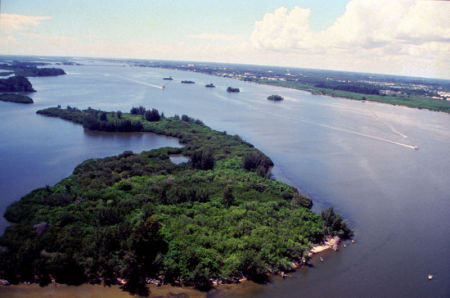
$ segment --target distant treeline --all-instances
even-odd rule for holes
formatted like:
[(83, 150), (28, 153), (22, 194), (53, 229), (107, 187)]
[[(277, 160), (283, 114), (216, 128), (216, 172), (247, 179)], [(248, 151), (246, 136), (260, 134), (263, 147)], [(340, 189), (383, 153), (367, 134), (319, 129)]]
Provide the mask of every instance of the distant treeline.
[(5, 69), (9, 69), (13, 71), (18, 76), (30, 77), (49, 76), (53, 76), (64, 75), (66, 74), (63, 69), (57, 68), (41, 68), (37, 67), (45, 64), (41, 63), (37, 63), (25, 62), (14, 61), (13, 64), (0, 64), (0, 68)]
[(104, 131), (115, 132), (113, 131), (122, 132), (131, 132), (142, 131), (143, 127), (142, 123), (139, 121), (132, 121), (128, 119), (122, 119), (122, 112), (119, 111), (107, 114), (101, 111), (93, 109), (81, 110), (68, 106), (67, 109), (55, 108), (51, 108), (43, 110), (39, 110), (37, 113), (52, 117), (57, 117), (77, 123), (81, 124), (87, 129)]
[(349, 83), (327, 82), (321, 82), (323, 83), (316, 84), (315, 87), (318, 88), (324, 88), (336, 90), (340, 90), (358, 93), (379, 95), (380, 93), (380, 89), (367, 84), (353, 83)]

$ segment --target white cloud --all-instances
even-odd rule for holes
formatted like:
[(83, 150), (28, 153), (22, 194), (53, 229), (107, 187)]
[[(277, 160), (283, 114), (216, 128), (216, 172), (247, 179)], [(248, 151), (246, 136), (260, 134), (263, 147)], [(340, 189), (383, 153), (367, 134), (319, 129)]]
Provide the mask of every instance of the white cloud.
[(286, 7), (280, 7), (272, 13), (265, 14), (262, 20), (255, 23), (255, 28), (251, 36), (251, 40), (256, 47), (278, 49), (295, 48), (305, 40), (310, 40), (312, 33), (309, 27), (309, 23), (310, 9), (306, 9), (299, 7), (295, 7), (290, 13)]
[(192, 34), (187, 36), (188, 38), (205, 40), (212, 41), (231, 41), (239, 39), (243, 39), (241, 35), (230, 34), (210, 33), (203, 33), (199, 34)]
[[(252, 44), (256, 49), (290, 53), (297, 53), (298, 57), (310, 59), (315, 56), (317, 60), (321, 57), (328, 56), (325, 60), (329, 60), (329, 56), (341, 61), (352, 61), (354, 65), (371, 65), (380, 68), (376, 63), (395, 63), (385, 67), (386, 69), (405, 64), (410, 62), (415, 66), (407, 72), (419, 69), (418, 62), (412, 59), (419, 59), (423, 63), (422, 67), (427, 70), (419, 75), (431, 75), (448, 76), (450, 67), (450, 1), (384, 0), (350, 0), (343, 15), (336, 20), (331, 26), (319, 32), (312, 31), (309, 26), (310, 9), (296, 7), (290, 11), (284, 7), (278, 8), (274, 12), (266, 14), (262, 20), (256, 22), (251, 37)], [(348, 65), (340, 68), (349, 69)], [(326, 68), (325, 64), (317, 66)]]
[(9, 33), (13, 31), (22, 30), (33, 27), (37, 27), (42, 21), (47, 20), (52, 18), (48, 16), (29, 16), (13, 14), (2, 13), (0, 16), (0, 31), (3, 32)]

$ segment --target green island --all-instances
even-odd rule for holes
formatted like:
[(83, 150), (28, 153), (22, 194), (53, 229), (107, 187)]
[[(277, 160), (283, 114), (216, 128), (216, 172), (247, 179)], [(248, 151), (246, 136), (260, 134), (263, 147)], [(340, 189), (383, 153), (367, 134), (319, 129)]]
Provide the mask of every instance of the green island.
[(271, 95), (267, 97), (268, 100), (273, 101), (281, 101), (285, 99), (282, 96), (278, 95)]
[(337, 89), (344, 87), (337, 86), (317, 85), (301, 82), (274, 80), (265, 80), (259, 79), (254, 81), (256, 83), (296, 89), (310, 92), (315, 95), (323, 95), (363, 101), (365, 100), (391, 104), (396, 105), (400, 105), (414, 108), (425, 109), (450, 113), (450, 101), (434, 99), (428, 96), (414, 95), (392, 95), (370, 94), (372, 90), (361, 90), (359, 92)]
[(16, 94), (0, 94), (0, 101), (10, 102), (19, 103), (29, 104), (33, 103), (33, 100), (29, 97), (24, 95)]
[[(80, 110), (72, 107), (62, 108), (58, 107), (37, 111), (41, 115), (57, 117), (81, 124), (86, 128), (111, 131), (144, 131), (178, 138), (183, 147), (158, 149), (135, 154), (128, 150), (117, 156), (87, 160), (76, 167), (72, 174), (55, 185), (36, 189), (8, 207), (5, 216), (11, 224), (0, 239), (0, 278), (15, 283), (22, 281), (38, 282), (43, 286), (53, 281), (75, 285), (85, 283), (121, 284), (121, 288), (133, 294), (148, 295), (149, 291), (146, 283), (164, 283), (208, 289), (216, 282), (231, 283), (243, 278), (264, 282), (269, 275), (292, 270), (307, 259), (309, 250), (315, 245), (323, 242), (328, 236), (351, 237), (352, 233), (343, 219), (330, 208), (320, 215), (311, 211), (312, 201), (292, 187), (270, 178), (270, 167), (274, 165), (267, 156), (239, 137), (210, 129), (200, 121), (186, 115), (166, 117), (155, 109), (133, 108), (132, 113), (106, 112), (92, 109)], [(169, 159), (174, 153), (189, 157), (189, 161), (177, 165)]]
[(238, 88), (228, 87), (227, 90), (227, 92), (232, 93), (239, 93), (240, 91), (240, 89)]
[(6, 79), (0, 79), (0, 92), (35, 92), (35, 91), (32, 86), (32, 85), (28, 79), (22, 76), (14, 76)]
[(31, 77), (54, 76), (64, 75), (66, 74), (64, 70), (59, 68), (39, 67), (47, 64), (43, 63), (14, 61), (13, 60), (13, 64), (0, 64), (0, 68), (10, 70), (14, 72), (16, 76)]

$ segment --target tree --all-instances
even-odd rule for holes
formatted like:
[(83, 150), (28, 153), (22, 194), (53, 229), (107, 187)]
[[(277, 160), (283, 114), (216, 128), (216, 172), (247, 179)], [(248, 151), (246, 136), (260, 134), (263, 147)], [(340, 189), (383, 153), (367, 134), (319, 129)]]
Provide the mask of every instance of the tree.
[(211, 150), (209, 149), (204, 149), (206, 150), (202, 150), (194, 152), (191, 157), (191, 160), (194, 168), (205, 170), (213, 169), (214, 167), (215, 161)]
[(145, 113), (145, 120), (153, 122), (158, 121), (162, 118), (161, 117), (157, 109), (153, 109), (151, 110), (147, 110)]
[(325, 230), (328, 235), (337, 235), (342, 238), (346, 239), (352, 237), (353, 233), (348, 227), (346, 222), (343, 220), (341, 215), (336, 213), (335, 212), (333, 207), (329, 207), (328, 209), (324, 210), (321, 212), (321, 216), (324, 221), (325, 222), (324, 227)]
[(244, 156), (243, 161), (243, 166), (246, 170), (250, 171), (254, 171), (259, 175), (263, 177), (266, 175), (269, 169), (273, 164), (271, 160), (261, 153), (249, 153)]
[(144, 115), (146, 111), (146, 109), (142, 106), (138, 106), (140, 107), (132, 107), (132, 109), (130, 111), (131, 114), (138, 115)]
[(98, 120), (92, 115), (87, 115), (83, 120), (83, 127), (93, 130), (99, 130), (100, 128), (100, 124)]
[(229, 207), (234, 203), (234, 199), (232, 186), (228, 185), (229, 186), (225, 187), (223, 194), (222, 204), (226, 207), (228, 208)]

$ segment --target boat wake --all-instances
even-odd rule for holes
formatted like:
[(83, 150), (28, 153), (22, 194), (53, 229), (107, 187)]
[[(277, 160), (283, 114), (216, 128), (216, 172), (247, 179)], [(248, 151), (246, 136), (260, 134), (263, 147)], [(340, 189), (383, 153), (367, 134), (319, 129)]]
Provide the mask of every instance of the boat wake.
[(164, 90), (165, 88), (165, 86), (163, 85), (159, 85), (153, 84), (143, 81), (138, 80), (125, 77), (119, 76), (121, 79), (137, 83), (141, 85), (142, 85), (159, 89)]
[(378, 115), (374, 112), (372, 112), (375, 119), (376, 119), (380, 121), (388, 127), (389, 127), (391, 131), (403, 137), (404, 138), (408, 138), (408, 136), (404, 134), (397, 130), (397, 129), (387, 122), (378, 117)]
[(381, 137), (372, 135), (365, 134), (360, 132), (338, 127), (332, 126), (327, 125), (315, 122), (304, 120), (299, 120), (301, 121), (310, 124), (330, 129), (337, 131), (344, 132), (350, 134), (357, 135), (363, 137), (368, 138), (379, 141), (396, 145), (406, 148), (414, 150), (418, 150), (418, 146), (414, 145), (411, 145), (395, 141)]

